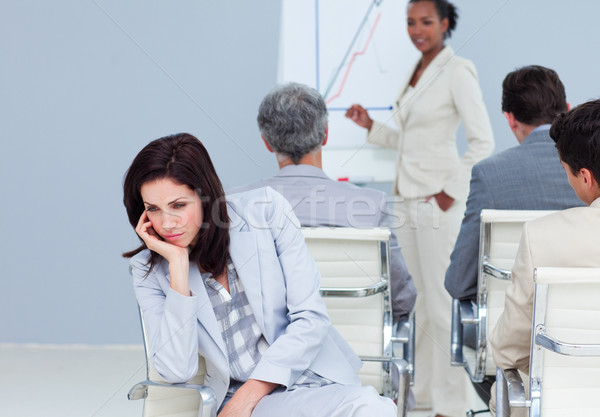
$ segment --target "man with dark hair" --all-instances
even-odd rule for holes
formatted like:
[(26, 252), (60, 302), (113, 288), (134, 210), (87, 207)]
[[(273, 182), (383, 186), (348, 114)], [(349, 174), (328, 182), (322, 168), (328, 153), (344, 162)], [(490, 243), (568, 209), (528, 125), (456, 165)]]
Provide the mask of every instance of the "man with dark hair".
[[(270, 186), (283, 195), (291, 204), (302, 226), (330, 226), (363, 228), (392, 226), (392, 217), (387, 209), (385, 192), (331, 180), (322, 170), (321, 149), (327, 142), (328, 129), (326, 105), (321, 95), (314, 89), (302, 84), (290, 83), (275, 87), (262, 101), (257, 119), (262, 138), (268, 150), (275, 153), (280, 170), (276, 176), (228, 191), (232, 193), (261, 187)], [(396, 236), (392, 232), (390, 246), (392, 307), (395, 323), (406, 319), (414, 307), (416, 296), (416, 289), (411, 276), (407, 270)]]
[[(509, 149), (481, 161), (473, 167), (466, 211), (445, 278), (445, 287), (453, 298), (476, 300), (477, 292), (480, 222), (480, 213), (482, 209), (538, 210), (558, 210), (581, 205), (563, 173), (556, 150), (549, 134), (550, 125), (557, 115), (568, 110), (564, 86), (555, 71), (541, 66), (527, 66), (509, 73), (503, 81), (502, 108), (509, 126), (520, 145)], [(473, 386), (486, 404), (490, 400), (490, 389), (495, 377), (486, 377), (482, 383)], [(474, 345), (475, 333), (469, 328), (463, 335), (466, 344)]]
[(502, 109), (512, 131), (520, 145), (483, 160), (473, 167), (469, 194), (466, 211), (445, 278), (445, 286), (453, 298), (477, 300), (477, 273), (479, 250), (480, 214), (482, 209), (538, 210), (558, 210), (581, 205), (567, 181), (561, 168), (556, 150), (549, 134), (550, 125), (557, 115), (568, 110), (564, 87), (555, 71), (541, 66), (528, 66), (509, 73), (503, 81)]
[[(491, 346), (495, 363), (502, 369), (517, 369), (526, 374), (529, 373), (530, 344), (533, 309), (534, 281), (534, 267), (600, 267), (600, 240), (598, 233), (600, 224), (600, 99), (583, 104), (557, 119), (550, 130), (550, 135), (556, 143), (556, 147), (568, 181), (580, 200), (588, 206), (569, 209), (540, 218), (525, 224), (512, 273), (512, 282), (506, 291), (505, 306), (491, 337)], [(493, 398), (489, 407), (495, 410), (495, 402)]]

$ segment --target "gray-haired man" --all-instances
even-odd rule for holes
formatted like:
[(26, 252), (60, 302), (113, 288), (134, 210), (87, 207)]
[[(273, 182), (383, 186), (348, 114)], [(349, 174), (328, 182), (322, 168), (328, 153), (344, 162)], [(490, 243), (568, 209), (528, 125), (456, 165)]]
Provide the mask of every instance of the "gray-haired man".
[[(321, 147), (327, 143), (328, 130), (326, 105), (321, 95), (314, 89), (302, 84), (290, 83), (275, 87), (262, 101), (257, 119), (262, 138), (268, 150), (275, 153), (280, 169), (277, 175), (230, 191), (237, 192), (266, 186), (270, 186), (280, 193), (291, 203), (295, 213), (303, 226), (328, 226), (366, 228), (373, 227), (392, 227), (392, 217), (386, 208), (386, 197), (384, 192), (332, 180), (322, 171)], [(391, 257), (391, 273), (392, 305), (395, 322), (404, 319), (413, 309), (416, 297), (416, 289), (404, 261), (396, 237), (392, 234), (390, 247)]]

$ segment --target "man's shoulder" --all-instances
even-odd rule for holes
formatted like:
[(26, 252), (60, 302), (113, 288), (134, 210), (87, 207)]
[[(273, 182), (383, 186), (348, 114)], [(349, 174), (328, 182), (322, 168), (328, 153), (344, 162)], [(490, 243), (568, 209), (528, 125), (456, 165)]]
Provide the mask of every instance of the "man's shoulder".
[(230, 195), (242, 193), (253, 190), (269, 186), (267, 179), (261, 179), (261, 180), (241, 186), (234, 187), (226, 190), (226, 195)]
[(520, 159), (524, 157), (528, 154), (528, 150), (523, 148), (521, 145), (518, 145), (504, 150), (494, 155), (488, 157), (478, 162), (474, 167), (481, 170), (485, 170), (500, 166), (510, 165), (514, 165), (515, 158)]
[(475, 164), (473, 170), (474, 174), (478, 171), (485, 173), (489, 171), (496, 171), (513, 172), (519, 168), (527, 171), (528, 167), (527, 162), (556, 160), (558, 162), (558, 157), (553, 144), (547, 133), (541, 135), (537, 135), (522, 144), (514, 146), (482, 160)]
[(360, 186), (347, 182), (339, 181), (332, 181), (332, 190), (336, 190), (340, 193), (355, 195), (366, 196), (370, 197), (374, 200), (382, 200), (386, 198), (386, 193), (382, 191), (372, 188)]
[(232, 210), (242, 217), (244, 217), (244, 213), (255, 211), (259, 207), (268, 208), (274, 204), (277, 205), (284, 201), (285, 201), (284, 197), (269, 186), (264, 186), (262, 187), (239, 191), (240, 192), (231, 192), (226, 194), (226, 200), (229, 210)]
[(589, 224), (590, 220), (599, 224), (600, 224), (600, 209), (598, 208), (584, 206), (582, 207), (574, 207), (554, 212), (542, 217), (532, 220), (528, 224), (529, 230), (545, 230), (545, 231), (554, 229), (559, 225), (564, 224), (570, 227), (580, 224)]
[(386, 193), (377, 189), (365, 187), (360, 187), (354, 184), (347, 182), (333, 180), (327, 177), (304, 177), (282, 176), (274, 176), (240, 187), (233, 188), (227, 191), (227, 195), (243, 192), (260, 188), (269, 187), (284, 195), (295, 195), (306, 187), (321, 187), (325, 193), (327, 198), (346, 197), (350, 199), (353, 197), (361, 198), (380, 203), (386, 199)]

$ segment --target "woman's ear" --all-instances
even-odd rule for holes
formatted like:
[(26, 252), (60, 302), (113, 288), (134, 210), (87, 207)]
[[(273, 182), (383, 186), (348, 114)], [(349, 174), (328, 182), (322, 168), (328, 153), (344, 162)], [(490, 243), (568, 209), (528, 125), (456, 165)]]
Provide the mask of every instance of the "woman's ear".
[(449, 20), (446, 16), (446, 18), (442, 19), (441, 24), (442, 33), (446, 34), (449, 27)]

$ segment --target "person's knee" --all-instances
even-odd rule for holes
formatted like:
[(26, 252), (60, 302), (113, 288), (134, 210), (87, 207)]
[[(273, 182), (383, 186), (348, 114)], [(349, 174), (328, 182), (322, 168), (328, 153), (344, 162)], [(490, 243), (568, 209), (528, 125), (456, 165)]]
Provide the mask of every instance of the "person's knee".
[(391, 417), (398, 415), (396, 406), (391, 399), (380, 395), (373, 387), (367, 386), (362, 387), (358, 387), (354, 390), (349, 390), (345, 393), (347, 401), (343, 402), (347, 405), (347, 412), (343, 414), (354, 417), (370, 417), (374, 416)]

